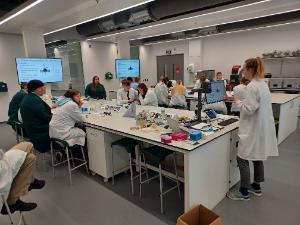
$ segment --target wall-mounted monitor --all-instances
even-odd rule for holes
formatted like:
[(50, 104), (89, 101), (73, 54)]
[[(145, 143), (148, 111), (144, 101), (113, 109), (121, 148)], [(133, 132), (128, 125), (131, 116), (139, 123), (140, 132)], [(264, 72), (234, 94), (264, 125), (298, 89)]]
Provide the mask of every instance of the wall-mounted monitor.
[(140, 75), (140, 60), (134, 59), (116, 59), (115, 63), (116, 77), (118, 78), (135, 77), (139, 77)]
[(40, 80), (45, 83), (61, 82), (63, 79), (62, 60), (59, 58), (52, 58), (54, 59), (46, 58), (16, 58), (16, 63), (18, 78), (19, 83), (24, 82), (28, 82), (35, 79)]

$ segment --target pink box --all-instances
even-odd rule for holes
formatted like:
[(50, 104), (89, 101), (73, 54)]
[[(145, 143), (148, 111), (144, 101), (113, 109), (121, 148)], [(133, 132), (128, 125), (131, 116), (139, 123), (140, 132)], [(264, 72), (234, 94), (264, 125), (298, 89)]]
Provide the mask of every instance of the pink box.
[(178, 132), (171, 134), (172, 140), (177, 141), (183, 141), (188, 139), (188, 134), (184, 132)]

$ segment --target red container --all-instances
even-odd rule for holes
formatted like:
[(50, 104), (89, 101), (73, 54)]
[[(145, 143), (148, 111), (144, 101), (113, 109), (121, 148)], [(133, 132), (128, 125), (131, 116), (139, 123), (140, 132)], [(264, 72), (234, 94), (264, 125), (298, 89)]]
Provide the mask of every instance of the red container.
[(162, 135), (161, 138), (161, 142), (164, 142), (162, 143), (168, 144), (172, 142), (172, 137), (168, 135)]
[(172, 140), (177, 141), (183, 141), (188, 139), (188, 134), (184, 132), (178, 132), (171, 134)]

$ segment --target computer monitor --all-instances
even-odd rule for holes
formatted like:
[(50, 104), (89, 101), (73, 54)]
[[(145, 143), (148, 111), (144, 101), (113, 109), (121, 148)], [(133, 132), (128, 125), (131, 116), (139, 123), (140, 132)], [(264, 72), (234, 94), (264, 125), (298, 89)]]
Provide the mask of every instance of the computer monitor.
[(210, 104), (218, 102), (226, 100), (223, 98), (226, 96), (226, 92), (225, 85), (223, 80), (218, 80), (220, 81), (215, 81), (211, 82), (211, 93), (207, 93), (206, 96), (206, 101), (209, 105)]
[(16, 62), (18, 78), (19, 83), (25, 82), (29, 82), (31, 80), (35, 79), (40, 80), (45, 83), (62, 82), (63, 78), (62, 59), (58, 58), (16, 58)]
[(116, 59), (115, 62), (116, 77), (119, 78), (133, 77), (133, 78), (141, 76), (140, 75), (140, 61), (136, 59)]

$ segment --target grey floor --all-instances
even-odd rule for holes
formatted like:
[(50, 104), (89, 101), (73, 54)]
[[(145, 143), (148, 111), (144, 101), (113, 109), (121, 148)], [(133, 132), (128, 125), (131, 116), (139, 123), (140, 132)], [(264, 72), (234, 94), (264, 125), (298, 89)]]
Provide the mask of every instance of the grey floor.
[[(149, 185), (146, 185), (143, 189), (144, 194), (142, 200), (135, 196), (130, 196), (130, 187), (128, 181), (128, 174), (123, 174), (117, 177), (115, 186), (103, 182), (99, 176), (88, 176), (82, 171), (75, 172), (73, 178), (73, 186), (69, 186), (64, 167), (57, 170), (57, 176), (53, 180), (51, 171), (48, 167), (44, 165), (44, 161), (39, 160), (38, 171), (38, 177), (46, 179), (47, 185), (43, 190), (29, 192), (31, 193), (23, 199), (27, 201), (34, 201), (38, 203), (38, 208), (31, 212), (24, 214), (29, 225), (50, 225), (54, 224), (65, 225), (137, 225), (157, 225), (176, 224), (176, 218), (183, 212), (183, 201), (180, 201), (176, 191), (166, 196), (166, 214), (162, 216), (159, 212), (159, 208), (158, 183), (154, 182)], [(300, 138), (300, 125), (297, 130), (285, 142), (280, 145), (280, 157), (269, 159), (265, 165), (266, 181), (263, 186), (264, 194), (262, 198), (252, 197), (249, 202), (236, 202), (225, 198), (214, 210), (217, 213), (223, 218), (225, 225), (292, 225), (299, 224), (300, 194), (300, 181), (299, 177), (300, 167)], [(14, 132), (6, 124), (0, 124), (0, 148), (4, 149), (8, 149), (15, 144)], [(0, 225), (10, 224), (6, 216), (0, 215)], [(15, 212), (15, 216), (19, 215)]]

